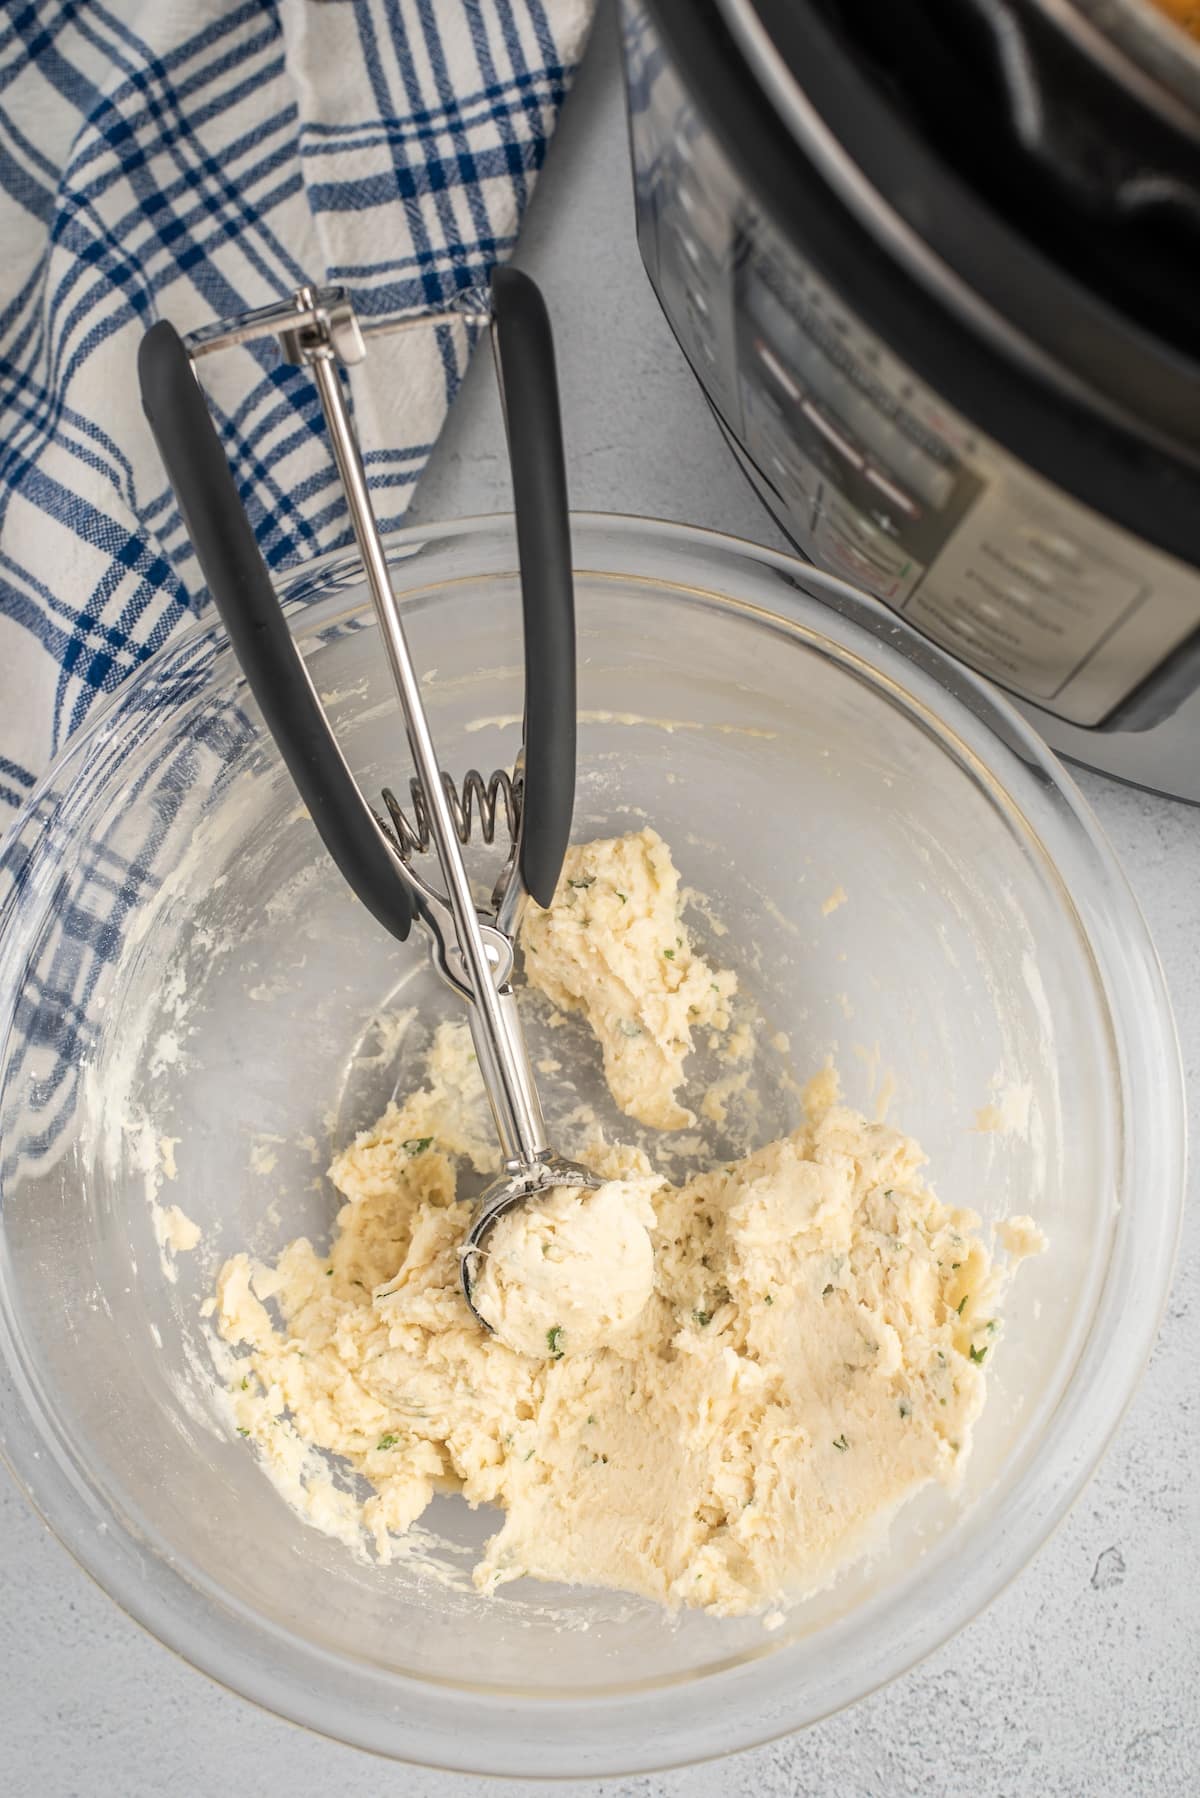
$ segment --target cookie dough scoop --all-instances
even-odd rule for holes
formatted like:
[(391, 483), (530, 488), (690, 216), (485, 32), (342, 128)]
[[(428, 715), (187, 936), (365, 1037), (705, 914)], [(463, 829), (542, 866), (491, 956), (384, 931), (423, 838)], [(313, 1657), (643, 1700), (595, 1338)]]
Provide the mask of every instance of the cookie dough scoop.
[[(576, 737), (575, 620), (567, 493), (553, 343), (546, 308), (536, 284), (513, 269), (496, 270), (488, 296), (469, 292), (453, 310), (360, 321), (345, 288), (300, 287), (287, 300), (181, 337), (165, 319), (149, 329), (138, 350), (142, 401), (204, 575), (251, 690), (327, 850), (359, 899), (392, 935), (405, 941), (415, 920), (426, 930), (440, 977), (467, 1003), (473, 1041), (500, 1142), (503, 1171), (476, 1202), (462, 1251), (462, 1287), (475, 1316), (474, 1287), (487, 1237), (500, 1218), (552, 1191), (601, 1185), (589, 1170), (556, 1154), (549, 1144), (513, 986), (515, 939), (526, 900), (550, 905), (570, 835), (575, 789)], [(395, 594), (339, 367), (364, 360), (368, 336), (431, 326), (465, 330), (489, 322), (510, 454), (523, 615), (526, 692), (523, 743), (515, 768), (484, 777), (470, 769), (460, 786), (440, 767)], [(351, 774), (281, 610), (195, 372), (200, 357), (272, 337), (314, 379), (400, 704), (413, 764), (411, 818), (385, 788), (383, 816), (364, 797)], [(477, 908), (462, 852), (478, 813), (483, 840), (492, 843), (501, 811), (512, 843), (487, 909)], [(440, 887), (426, 880), (413, 861), (431, 849), (440, 869)]]

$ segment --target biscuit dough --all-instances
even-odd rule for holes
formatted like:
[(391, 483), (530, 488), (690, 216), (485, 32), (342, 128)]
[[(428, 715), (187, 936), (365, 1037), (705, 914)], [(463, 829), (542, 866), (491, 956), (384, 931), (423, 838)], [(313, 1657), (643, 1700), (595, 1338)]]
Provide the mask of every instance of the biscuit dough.
[[(995, 1264), (976, 1215), (944, 1206), (921, 1177), (922, 1154), (913, 1140), (842, 1105), (829, 1072), (808, 1087), (803, 1124), (790, 1136), (673, 1187), (658, 1182), (640, 1150), (584, 1144), (582, 1156), (608, 1182), (590, 1217), (566, 1202), (512, 1232), (510, 1282), (494, 1282), (503, 1338), (480, 1329), (461, 1296), (458, 1255), (466, 1218), (454, 1195), (461, 1160), (487, 1161), (486, 1113), (464, 1022), (438, 1031), (424, 1085), (336, 1158), (330, 1174), (344, 1200), (328, 1256), (301, 1238), (271, 1267), (238, 1254), (221, 1270), (218, 1329), (242, 1354), (231, 1396), (237, 1425), (316, 1523), (344, 1532), (348, 1494), (331, 1510), (329, 1472), (305, 1444), (344, 1458), (373, 1489), (360, 1513), (382, 1560), (440, 1490), (504, 1512), (474, 1573), (481, 1592), (522, 1576), (614, 1587), (722, 1615), (746, 1613), (826, 1584), (848, 1560), (874, 1545), (898, 1504), (932, 1481), (952, 1487), (961, 1475), (1000, 1335), (999, 1307), (1011, 1268), (1043, 1244), (1030, 1219), (1011, 1219), (999, 1236), (1008, 1260)], [(558, 969), (544, 989), (582, 1006), (595, 1021), (631, 1104), (637, 1066), (658, 1096), (649, 1108), (674, 1122), (688, 1011), (649, 953), (674, 911), (678, 883), (661, 840), (650, 832), (573, 852), (571, 874), (594, 884), (560, 892), (554, 917), (530, 933)], [(592, 1250), (629, 1269), (613, 1332), (596, 1346), (571, 1341), (585, 1300), (584, 1264)], [(631, 1064), (607, 1029), (613, 1018), (661, 1019)], [(633, 937), (609, 929), (621, 891), (646, 926)], [(542, 1286), (537, 1265), (562, 1251), (562, 1285)], [(639, 1231), (652, 1251), (651, 1289), (635, 1307), (646, 1266), (636, 1247)], [(585, 955), (586, 974), (566, 979), (569, 944)], [(517, 1278), (532, 1259), (534, 1272), (522, 1296)], [(591, 895), (586, 926), (573, 894)], [(733, 988), (703, 969), (722, 997)], [(682, 974), (703, 966), (689, 949)]]
[(693, 949), (683, 916), (679, 877), (668, 846), (649, 828), (617, 839), (604, 839), (570, 849), (551, 909), (528, 908), (521, 934), (527, 980), (558, 1008), (582, 1012), (601, 1046), (607, 1083), (620, 1110), (643, 1125), (665, 1130), (684, 1129), (696, 1123), (695, 1114), (676, 1099), (696, 1029), (726, 1030), (730, 1021), (729, 1002), (738, 987), (734, 973), (712, 969)]

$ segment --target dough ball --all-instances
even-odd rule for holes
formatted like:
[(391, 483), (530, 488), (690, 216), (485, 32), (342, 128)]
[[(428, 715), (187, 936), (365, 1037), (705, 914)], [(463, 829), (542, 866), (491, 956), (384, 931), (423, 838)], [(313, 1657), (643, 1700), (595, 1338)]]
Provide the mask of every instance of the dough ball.
[(526, 1356), (551, 1359), (599, 1350), (638, 1319), (654, 1287), (654, 1259), (650, 1233), (656, 1218), (650, 1195), (659, 1182), (642, 1180), (608, 1182), (597, 1189), (558, 1187), (501, 1218), (491, 1232), (473, 1295), (478, 1312), (507, 1346)]

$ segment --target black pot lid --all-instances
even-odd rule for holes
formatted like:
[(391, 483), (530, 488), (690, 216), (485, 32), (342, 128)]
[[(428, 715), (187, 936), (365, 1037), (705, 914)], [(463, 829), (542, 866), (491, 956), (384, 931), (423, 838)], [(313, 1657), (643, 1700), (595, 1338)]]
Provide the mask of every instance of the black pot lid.
[[(1044, 29), (1043, 12), (1059, 0), (915, 0), (913, 5), (879, 5), (877, 0), (717, 0), (717, 7), (783, 126), (858, 217), (944, 305), (1009, 339), (1012, 354), (1047, 360), (1044, 373), (1165, 449), (1200, 463), (1200, 311), (1196, 308), (1194, 270), (1200, 266), (1200, 115), (1194, 141), (1084, 66), (1081, 55)], [(1001, 15), (1010, 28), (1007, 37), (994, 28)]]
[[(1047, 478), (1131, 531), (1188, 562), (1200, 563), (1200, 319), (1193, 306), (1195, 255), (1182, 268), (1170, 248), (1155, 272), (1165, 290), (1188, 301), (1169, 329), (1141, 311), (1142, 291), (1112, 296), (1104, 280), (1078, 273), (1093, 240), (1106, 240), (1094, 213), (1059, 198), (1036, 222), (1053, 240), (1040, 243), (1027, 218), (1010, 216), (1013, 193), (987, 191), (988, 172), (1016, 170), (1012, 184), (1027, 216), (1051, 183), (1028, 179), (993, 89), (988, 129), (973, 128), (972, 144), (938, 137), (949, 121), (923, 115), (929, 84), (912, 92), (900, 78), (923, 74), (914, 48), (937, 52), (936, 22), (968, 12), (975, 0), (753, 0), (644, 0), (668, 57), (753, 198), (878, 337), (977, 426)], [(888, 61), (889, 43), (871, 39), (869, 26), (891, 20), (914, 44)], [(951, 36), (932, 91), (953, 87), (958, 45)], [(981, 117), (987, 93), (962, 90), (971, 120)], [(1065, 217), (1078, 237), (1068, 259), (1060, 254)]]

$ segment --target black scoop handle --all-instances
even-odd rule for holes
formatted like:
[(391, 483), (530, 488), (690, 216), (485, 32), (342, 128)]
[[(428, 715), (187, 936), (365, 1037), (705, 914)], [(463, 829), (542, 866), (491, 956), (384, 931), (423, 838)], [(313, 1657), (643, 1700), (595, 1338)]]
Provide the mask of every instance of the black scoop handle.
[(552, 332), (543, 297), (533, 280), (510, 267), (501, 267), (492, 276), (493, 339), (511, 466), (523, 610), (525, 669), (525, 746), (521, 829), (518, 863), (525, 889), (543, 908), (551, 904), (570, 836), (576, 783), (576, 653), (574, 597), (568, 499), (560, 408)]
[(328, 852), (354, 892), (382, 926), (404, 941), (414, 919), (413, 903), (375, 821), (346, 764), (285, 619), (187, 352), (175, 328), (165, 319), (152, 326), (139, 345), (138, 368), (142, 402), (203, 574), (259, 709)]

